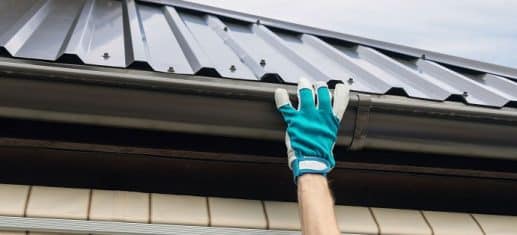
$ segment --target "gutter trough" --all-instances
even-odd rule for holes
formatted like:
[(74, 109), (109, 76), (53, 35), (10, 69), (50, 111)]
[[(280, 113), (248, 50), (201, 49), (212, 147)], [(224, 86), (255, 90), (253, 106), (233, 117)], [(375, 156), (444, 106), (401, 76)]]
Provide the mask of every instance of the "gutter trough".
[[(283, 141), (285, 127), (274, 106), (273, 93), (277, 87), (285, 87), (295, 101), (297, 88), (290, 85), (174, 74), (107, 68), (39, 62), (10, 59), (0, 59), (0, 117), (142, 129), (254, 139)], [(440, 102), (385, 95), (372, 95), (352, 92), (349, 106), (344, 116), (337, 145), (346, 146), (351, 150), (376, 149), (506, 159), (517, 159), (517, 111), (512, 108), (499, 109), (467, 105), (457, 102)]]

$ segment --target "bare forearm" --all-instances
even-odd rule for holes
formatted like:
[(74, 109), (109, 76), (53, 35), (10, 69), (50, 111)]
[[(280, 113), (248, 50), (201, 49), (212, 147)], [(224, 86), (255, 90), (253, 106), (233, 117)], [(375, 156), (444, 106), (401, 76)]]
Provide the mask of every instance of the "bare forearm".
[(327, 234), (339, 234), (339, 229), (338, 229), (334, 212), (334, 203), (329, 190), (327, 180), (324, 176), (315, 174), (306, 174), (298, 177), (298, 198), (300, 211), (302, 222), (302, 231), (304, 235)]

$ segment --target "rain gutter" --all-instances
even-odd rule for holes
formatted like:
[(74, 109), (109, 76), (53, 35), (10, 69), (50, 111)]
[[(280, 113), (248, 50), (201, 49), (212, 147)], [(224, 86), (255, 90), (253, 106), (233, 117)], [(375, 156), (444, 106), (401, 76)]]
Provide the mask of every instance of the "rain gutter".
[[(0, 60), (0, 117), (142, 129), (255, 139), (283, 141), (283, 123), (274, 106), (273, 93), (277, 87), (287, 88), (292, 98), (296, 100), (295, 87), (290, 85), (174, 74), (107, 68), (28, 61), (4, 58)], [(371, 95), (352, 92), (349, 106), (345, 114), (337, 144), (353, 150), (374, 149), (417, 152), (492, 158), (517, 159), (517, 124), (517, 110), (512, 108), (497, 109), (468, 105), (457, 102), (438, 102), (386, 95)]]

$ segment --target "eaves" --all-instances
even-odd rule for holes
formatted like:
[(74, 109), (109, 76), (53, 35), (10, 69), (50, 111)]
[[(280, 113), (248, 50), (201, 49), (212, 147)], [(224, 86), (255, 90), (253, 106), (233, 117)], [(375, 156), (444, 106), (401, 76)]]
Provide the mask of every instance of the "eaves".
[[(39, 62), (4, 58), (0, 60), (0, 116), (6, 118), (37, 120), (142, 129), (263, 140), (283, 141), (283, 123), (274, 106), (273, 93), (277, 87), (287, 88), (294, 101), (295, 97), (295, 86), (249, 81), (109, 68)], [(385, 95), (371, 95), (352, 93), (349, 107), (344, 116), (337, 144), (354, 150), (373, 149), (405, 151), (478, 157), (513, 159), (517, 156), (517, 139), (511, 138), (517, 134), (517, 111), (513, 108), (500, 109), (474, 106), (455, 102), (440, 102)]]

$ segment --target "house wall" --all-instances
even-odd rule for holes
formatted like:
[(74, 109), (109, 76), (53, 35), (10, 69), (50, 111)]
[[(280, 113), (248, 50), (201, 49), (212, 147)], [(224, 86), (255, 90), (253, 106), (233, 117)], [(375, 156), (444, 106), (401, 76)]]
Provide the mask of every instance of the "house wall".
[[(114, 221), (126, 223), (153, 224), (167, 224), (210, 227), (227, 227), (267, 230), (291, 230), (295, 231), (300, 229), (297, 204), (293, 202), (250, 200), (243, 199), (154, 193), (74, 188), (0, 184), (0, 228), (7, 228), (1, 226), (2, 216), (33, 218), (50, 218), (72, 220), (99, 221)], [(361, 234), (456, 235), (463, 234), (476, 235), (517, 234), (517, 216), (509, 216), (416, 210), (406, 210), (385, 208), (337, 205), (335, 209), (339, 227), (343, 233)], [(24, 234), (24, 232), (6, 232), (0, 234)], [(28, 232), (31, 234), (50, 234), (48, 233)]]

